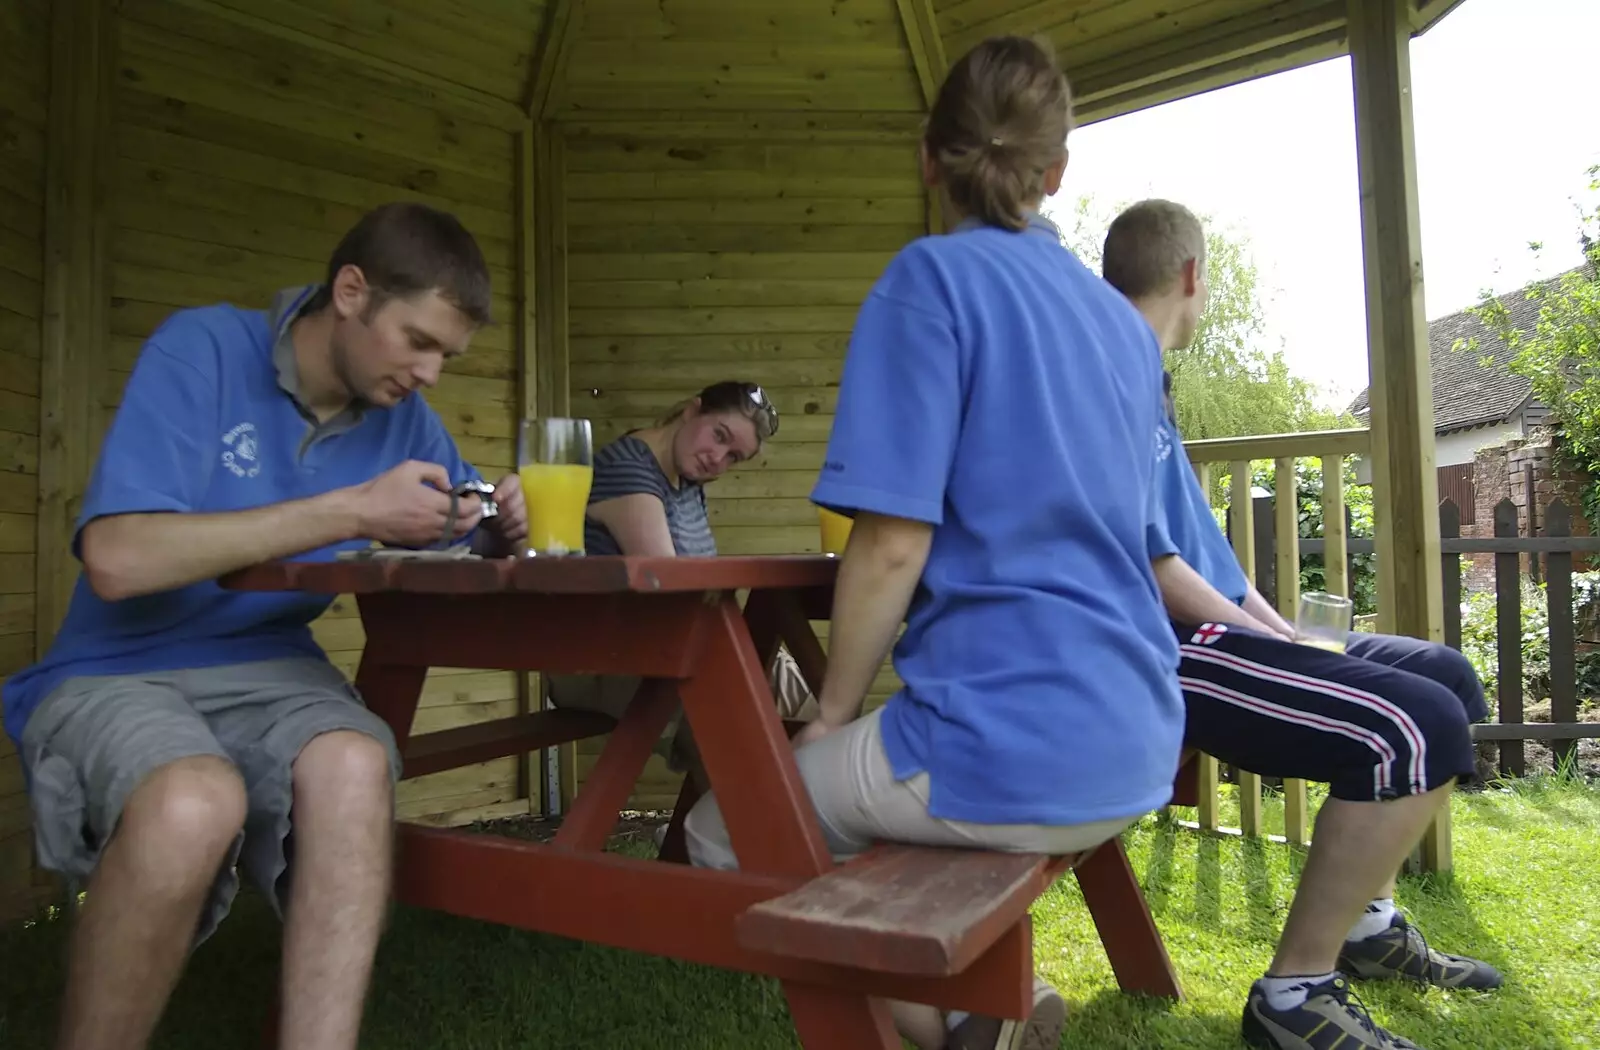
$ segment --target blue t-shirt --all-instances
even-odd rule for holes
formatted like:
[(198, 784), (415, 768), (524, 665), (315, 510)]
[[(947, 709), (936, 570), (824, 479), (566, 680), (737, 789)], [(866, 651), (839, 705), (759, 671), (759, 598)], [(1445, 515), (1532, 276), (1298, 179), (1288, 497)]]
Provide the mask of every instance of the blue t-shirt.
[[(318, 426), (301, 402), (288, 325), (315, 289), (287, 289), (268, 312), (218, 305), (176, 312), (151, 335), (141, 351), (99, 454), (72, 540), (77, 555), (83, 526), (104, 515), (150, 512), (224, 513), (302, 498), (367, 481), (410, 458), (444, 465), (454, 481), (479, 478), (465, 463), (435, 412), (416, 394), (388, 410), (356, 405)], [(75, 676), (142, 673), (299, 656), (324, 656), (307, 626), (330, 605), (331, 596), (293, 592), (235, 592), (210, 581), (112, 603), (97, 597), (81, 573), (63, 623), (44, 659), (8, 679), (1, 693), (6, 731), (17, 744), (35, 706), (63, 680)], [(308, 560), (331, 560), (339, 550), (368, 548), (369, 540), (354, 540), (296, 556)]]
[(886, 752), (897, 779), (928, 772), (933, 816), (982, 823), (1075, 824), (1148, 812), (1169, 800), (1184, 728), (1175, 643), (1149, 561), (1172, 550), (1154, 521), (1154, 443), (1161, 410), (1161, 361), (1154, 334), (1130, 304), (1062, 246), (1052, 225), (1037, 217), (1025, 233), (984, 226), (917, 240), (898, 253), (863, 304), (850, 341), (826, 460), (811, 499), (843, 513), (866, 511), (933, 524), (932, 546), (893, 659), (904, 685), (886, 704), (881, 717)]
[(1243, 602), (1251, 586), (1232, 548), (1213, 515), (1208, 498), (1182, 448), (1182, 440), (1169, 407), (1161, 418), (1158, 442), (1157, 483), (1164, 530), (1184, 561), (1222, 595), (1237, 604)]

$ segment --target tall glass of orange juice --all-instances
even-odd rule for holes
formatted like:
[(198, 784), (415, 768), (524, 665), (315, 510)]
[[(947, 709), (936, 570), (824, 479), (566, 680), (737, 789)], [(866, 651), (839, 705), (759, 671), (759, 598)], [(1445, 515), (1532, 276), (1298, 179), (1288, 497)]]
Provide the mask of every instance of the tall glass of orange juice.
[(1295, 627), (1297, 642), (1331, 651), (1343, 653), (1346, 649), (1347, 637), (1351, 629), (1353, 605), (1347, 598), (1322, 592), (1308, 592), (1301, 595)]
[(584, 555), (584, 518), (593, 477), (592, 427), (588, 419), (560, 418), (537, 418), (521, 422), (518, 447), (518, 471), (529, 518), (528, 556)]
[(818, 508), (821, 538), (820, 545), (823, 553), (832, 556), (841, 556), (844, 552), (853, 523), (853, 519), (836, 513), (819, 506)]

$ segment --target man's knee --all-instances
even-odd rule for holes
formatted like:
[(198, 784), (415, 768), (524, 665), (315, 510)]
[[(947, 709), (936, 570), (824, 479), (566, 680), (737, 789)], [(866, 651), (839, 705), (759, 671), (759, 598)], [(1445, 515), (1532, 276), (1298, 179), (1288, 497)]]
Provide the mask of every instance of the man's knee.
[(303, 747), (293, 763), (293, 779), (296, 793), (329, 794), (369, 793), (387, 798), (392, 788), (392, 756), (387, 743), (359, 730), (342, 729), (325, 732), (313, 738)]
[(241, 833), (246, 819), (247, 799), (244, 782), (232, 764), (218, 757), (204, 755), (179, 759), (155, 769), (132, 792), (125, 803), (116, 836), (125, 837), (138, 849), (138, 855), (177, 871), (192, 870), (209, 880), (215, 873), (216, 862)]

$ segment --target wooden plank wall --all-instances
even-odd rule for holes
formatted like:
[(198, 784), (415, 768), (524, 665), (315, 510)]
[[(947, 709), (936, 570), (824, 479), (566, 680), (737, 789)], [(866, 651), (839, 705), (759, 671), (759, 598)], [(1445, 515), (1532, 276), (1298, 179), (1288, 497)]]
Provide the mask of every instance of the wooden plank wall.
[[(707, 122), (694, 135), (576, 134), (566, 143), (571, 412), (593, 419), (598, 443), (653, 421), (704, 385), (725, 378), (747, 378), (762, 383), (781, 410), (781, 431), (757, 459), (707, 487), (714, 530), (722, 554), (815, 552), (819, 545), (816, 511), (807, 499), (825, 451), (846, 343), (860, 302), (895, 251), (924, 231), (925, 211), (916, 169), (915, 139), (904, 135), (786, 137), (775, 127), (766, 141), (730, 123), (723, 132)], [(670, 807), (678, 781), (658, 765), (652, 766), (633, 803), (641, 808)], [(598, 740), (579, 746), (579, 777), (594, 762)], [(892, 674), (878, 684), (886, 694)]]
[[(441, 105), (439, 93), (242, 22), (219, 6), (183, 0), (128, 0), (122, 6), (113, 189), (111, 355), (96, 379), (102, 426), (108, 422), (143, 338), (174, 309), (224, 300), (259, 308), (281, 287), (319, 280), (338, 237), (368, 208), (397, 198), (418, 199), (453, 211), (477, 237), (492, 266), (497, 321), (428, 395), (469, 459), (491, 478), (511, 468), (517, 369), (513, 348), (518, 323), (512, 133)], [(406, 782), (399, 791), (402, 815), (456, 822), (528, 808), (516, 800), (516, 761), (509, 759)], [(516, 713), (516, 687), (510, 674), (434, 672), (416, 728), (427, 731)], [(363, 638), (352, 600), (340, 599), (314, 629), (336, 664), (352, 674)], [(497, 50), (481, 41), (498, 30), (478, 19), (423, 26), (439, 54), (481, 53), (487, 70)], [(501, 41), (533, 39), (536, 24), (498, 26)], [(298, 4), (275, 3), (254, 12), (301, 10)], [(407, 33), (419, 31), (416, 17), (394, 22)]]
[[(38, 479), (39, 390), (43, 252), (43, 200), (48, 94), (49, 0), (15, 0), (0, 6), (0, 680), (32, 661), (34, 647), (36, 518)], [(32, 895), (32, 843), (20, 764), (9, 738), (0, 732), (0, 917), (25, 910)]]

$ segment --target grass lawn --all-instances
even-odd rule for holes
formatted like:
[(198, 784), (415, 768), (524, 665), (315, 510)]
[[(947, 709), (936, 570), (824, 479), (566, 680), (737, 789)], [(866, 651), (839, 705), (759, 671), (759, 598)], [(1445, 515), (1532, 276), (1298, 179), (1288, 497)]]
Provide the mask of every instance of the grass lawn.
[[(1507, 974), (1507, 986), (1495, 994), (1420, 992), (1407, 987), (1359, 987), (1374, 1016), (1429, 1050), (1541, 1050), (1600, 1046), (1600, 787), (1546, 779), (1454, 799), (1457, 874), (1451, 879), (1405, 879), (1400, 899), (1436, 945), (1489, 959)], [(772, 982), (402, 908), (382, 948), (362, 1046), (378, 1050), (507, 1050), (511, 1048), (760, 1050), (795, 1046), (782, 995)], [(1129, 832), (1129, 847), (1189, 996), (1177, 1006), (1120, 995), (1073, 881), (1063, 880), (1035, 909), (1038, 966), (1067, 995), (1073, 1016), (1062, 1046), (1100, 1050), (1155, 1047), (1188, 1050), (1235, 1048), (1244, 991), (1265, 966), (1290, 897), (1299, 854), (1285, 847), (1198, 835), (1151, 817)], [(276, 923), (259, 900), (246, 896), (215, 938), (200, 949), (178, 990), (155, 1045), (166, 1050), (256, 1049), (276, 959)], [(59, 1001), (65, 946), (63, 922), (50, 921), (0, 930), (0, 1048), (48, 1048)]]

